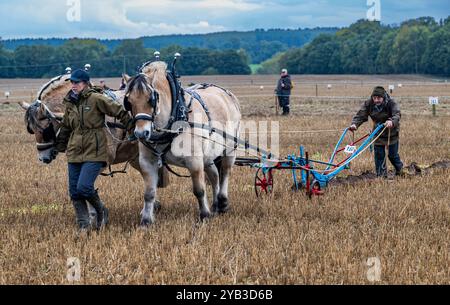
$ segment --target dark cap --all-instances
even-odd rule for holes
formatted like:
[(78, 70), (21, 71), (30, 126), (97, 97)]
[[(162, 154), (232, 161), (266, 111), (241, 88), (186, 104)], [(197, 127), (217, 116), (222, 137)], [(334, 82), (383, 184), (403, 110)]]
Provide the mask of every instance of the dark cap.
[(76, 82), (88, 82), (90, 81), (90, 77), (88, 73), (86, 71), (79, 69), (74, 71), (73, 71), (70, 78), (68, 80)]
[(379, 86), (375, 87), (372, 93), (372, 97), (375, 96), (384, 97), (386, 93), (386, 91), (383, 87)]

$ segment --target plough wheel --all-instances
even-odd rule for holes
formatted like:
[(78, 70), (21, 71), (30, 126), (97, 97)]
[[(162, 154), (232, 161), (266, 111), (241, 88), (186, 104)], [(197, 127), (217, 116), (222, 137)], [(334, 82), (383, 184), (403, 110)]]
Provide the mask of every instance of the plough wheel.
[(266, 173), (264, 173), (263, 169), (259, 168), (256, 173), (255, 178), (255, 192), (257, 197), (259, 197), (263, 194), (269, 195), (272, 194), (273, 190), (273, 179), (272, 170), (270, 170)]
[(309, 193), (308, 195), (311, 200), (312, 196), (319, 196), (324, 194), (324, 191), (322, 190), (321, 189), (320, 183), (316, 180), (315, 180), (311, 183)]

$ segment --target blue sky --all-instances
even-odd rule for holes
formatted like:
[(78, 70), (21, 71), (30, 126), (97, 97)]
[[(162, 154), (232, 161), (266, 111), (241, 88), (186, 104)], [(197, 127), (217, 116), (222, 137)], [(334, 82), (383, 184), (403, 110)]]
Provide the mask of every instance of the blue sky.
[[(234, 30), (243, 31), (258, 28), (295, 28), (335, 26), (347, 26), (359, 19), (365, 18), (369, 7), (366, 0), (306, 0), (300, 1), (284, 0), (96, 0), (0, 0), (0, 36), (4, 39), (12, 38), (61, 37), (130, 38), (155, 35), (204, 33)], [(423, 16), (432, 16), (438, 19), (450, 16), (450, 0), (379, 0), (381, 4), (381, 21), (386, 24), (399, 23), (407, 19)], [(73, 13), (76, 1), (80, 1), (80, 21), (70, 22), (67, 17), (68, 10)], [(75, 13), (70, 15), (77, 17)]]

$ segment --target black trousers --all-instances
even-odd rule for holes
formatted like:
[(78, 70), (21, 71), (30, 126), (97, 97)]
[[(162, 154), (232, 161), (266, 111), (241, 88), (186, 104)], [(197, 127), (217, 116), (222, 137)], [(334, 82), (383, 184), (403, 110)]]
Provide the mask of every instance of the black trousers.
[(284, 96), (280, 96), (279, 94), (278, 98), (280, 107), (283, 109), (283, 114), (289, 114), (290, 110), (290, 97), (285, 95)]

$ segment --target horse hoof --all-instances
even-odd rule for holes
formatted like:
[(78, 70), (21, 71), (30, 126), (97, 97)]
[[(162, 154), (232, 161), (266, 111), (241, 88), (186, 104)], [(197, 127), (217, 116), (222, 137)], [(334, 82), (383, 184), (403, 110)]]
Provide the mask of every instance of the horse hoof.
[(230, 208), (229, 205), (213, 205), (212, 210), (213, 214), (215, 215), (220, 214), (224, 214), (229, 211)]
[(207, 221), (210, 218), (212, 218), (212, 214), (210, 212), (204, 213), (206, 212), (201, 212), (200, 215), (200, 221), (203, 222)]
[(142, 219), (140, 223), (140, 227), (147, 228), (152, 225), (153, 222), (149, 219)]
[(223, 196), (219, 196), (218, 198), (217, 207), (216, 206), (217, 211), (219, 214), (223, 214), (227, 212), (229, 209), (229, 205), (228, 200), (227, 198)]
[(219, 215), (220, 214), (224, 214), (227, 213), (230, 209), (229, 205), (224, 205), (226, 206), (220, 206), (218, 210)]

